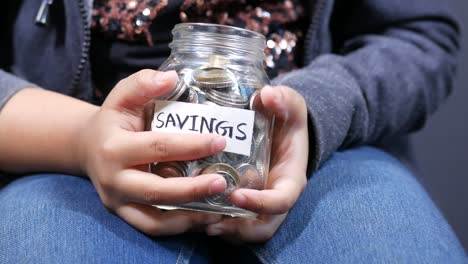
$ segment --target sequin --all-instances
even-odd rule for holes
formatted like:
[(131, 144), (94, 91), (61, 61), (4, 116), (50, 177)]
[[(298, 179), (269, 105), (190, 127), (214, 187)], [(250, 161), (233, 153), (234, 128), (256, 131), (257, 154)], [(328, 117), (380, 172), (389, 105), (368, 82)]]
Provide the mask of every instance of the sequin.
[(168, 0), (143, 0), (139, 1), (117, 0), (95, 0), (92, 15), (92, 28), (101, 32), (114, 38), (130, 41), (146, 41), (149, 45), (153, 45), (153, 37), (149, 31), (149, 27), (161, 9), (167, 5)]
[(300, 20), (305, 18), (303, 8), (299, 0), (260, 0), (244, 1), (225, 0), (221, 1), (217, 0), (185, 0), (181, 7), (180, 17), (182, 22), (201, 22), (221, 24), (240, 27), (256, 31), (265, 35), (267, 39), (267, 43), (265, 64), (268, 75), (272, 77), (284, 72), (297, 68), (295, 54), (298, 49), (297, 42), (302, 43), (302, 25), (307, 24)]
[(267, 46), (269, 49), (273, 49), (276, 45), (276, 42), (270, 39), (270, 40), (267, 41)]
[(287, 40), (283, 38), (283, 40), (282, 38), (279, 44), (279, 47), (283, 50), (287, 49), (288, 45), (287, 41), (285, 41)]
[(128, 3), (128, 9), (132, 9), (136, 8), (137, 4), (137, 2), (136, 1), (132, 1)]
[(145, 16), (149, 16), (151, 13), (150, 9), (148, 8), (147, 8), (143, 10), (142, 14)]
[(267, 56), (265, 60), (265, 63), (267, 67), (272, 68), (276, 65), (275, 64), (273, 60), (273, 56), (269, 55), (271, 56)]
[[(179, 18), (181, 22), (205, 22), (240, 27), (259, 32), (265, 35), (267, 42), (265, 65), (269, 76), (273, 77), (281, 73), (297, 68), (295, 56), (303, 44), (303, 27), (305, 18), (303, 7), (300, 0), (194, 0), (183, 0), (180, 6)], [(167, 6), (168, 0), (95, 0), (93, 12), (93, 29), (98, 30), (113, 37), (129, 41), (146, 41), (149, 45), (153, 45), (153, 37), (149, 31), (149, 27), (162, 8)]]

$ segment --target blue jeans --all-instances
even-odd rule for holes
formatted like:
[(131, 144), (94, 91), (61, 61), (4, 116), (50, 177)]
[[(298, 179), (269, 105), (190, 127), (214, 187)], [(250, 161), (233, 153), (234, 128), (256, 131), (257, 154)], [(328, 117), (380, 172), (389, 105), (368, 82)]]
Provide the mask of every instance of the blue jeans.
[(0, 190), (0, 263), (206, 263), (222, 257), (225, 263), (244, 260), (244, 264), (254, 261), (265, 263), (465, 263), (467, 259), (464, 251), (449, 225), (411, 173), (398, 161), (382, 151), (367, 147), (335, 153), (309, 181), (307, 187), (283, 224), (273, 238), (268, 243), (233, 246), (202, 234), (191, 234), (160, 238), (152, 238), (144, 235), (104, 208), (90, 181), (82, 178), (62, 175), (42, 174), (27, 177), (17, 180)]

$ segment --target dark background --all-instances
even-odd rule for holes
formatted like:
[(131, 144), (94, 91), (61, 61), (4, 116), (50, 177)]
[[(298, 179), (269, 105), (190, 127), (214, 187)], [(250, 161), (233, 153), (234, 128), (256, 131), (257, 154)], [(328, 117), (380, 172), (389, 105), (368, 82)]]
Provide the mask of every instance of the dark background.
[(448, 100), (427, 123), (424, 129), (413, 136), (413, 141), (416, 159), (422, 173), (418, 178), (429, 192), (432, 198), (442, 211), (454, 229), (467, 251), (468, 249), (468, 88), (468, 0), (450, 0), (458, 17), (462, 32), (462, 51), (460, 55), (458, 75), (455, 85), (455, 90)]

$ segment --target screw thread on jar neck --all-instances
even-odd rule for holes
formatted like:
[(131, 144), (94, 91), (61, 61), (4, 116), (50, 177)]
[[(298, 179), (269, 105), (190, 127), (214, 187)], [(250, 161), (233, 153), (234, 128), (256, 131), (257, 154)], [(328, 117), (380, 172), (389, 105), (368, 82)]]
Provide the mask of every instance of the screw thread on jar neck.
[(234, 56), (242, 57), (249, 56), (248, 58), (258, 60), (263, 60), (265, 56), (264, 51), (266, 47), (265, 37), (261, 34), (253, 31), (235, 27), (222, 25), (201, 23), (185, 23), (176, 25), (172, 32), (173, 36), (173, 40), (169, 45), (173, 52), (180, 53), (188, 52), (205, 53)]

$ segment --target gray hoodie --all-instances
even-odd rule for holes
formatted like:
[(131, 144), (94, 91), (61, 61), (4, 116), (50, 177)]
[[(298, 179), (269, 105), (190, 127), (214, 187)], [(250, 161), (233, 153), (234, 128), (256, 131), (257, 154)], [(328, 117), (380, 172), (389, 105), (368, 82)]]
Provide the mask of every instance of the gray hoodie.
[[(421, 127), (451, 91), (459, 47), (459, 30), (444, 0), (367, 0), (357, 1), (335, 0), (309, 0), (311, 23), (307, 31), (305, 47), (306, 67), (276, 77), (272, 83), (290, 86), (303, 95), (308, 105), (310, 138), (310, 172), (315, 171), (335, 150), (361, 145), (379, 145), (403, 158), (408, 152), (405, 142), (408, 133)], [(18, 91), (29, 86), (39, 86), (88, 101), (92, 95), (90, 69), (88, 57), (90, 42), (89, 16), (90, 0), (56, 0), (50, 11), (52, 15), (50, 23), (46, 28), (35, 25), (34, 20), (42, 1), (26, 0), (21, 1), (5, 0), (2, 4), (2, 14), (0, 21), (0, 108)]]

